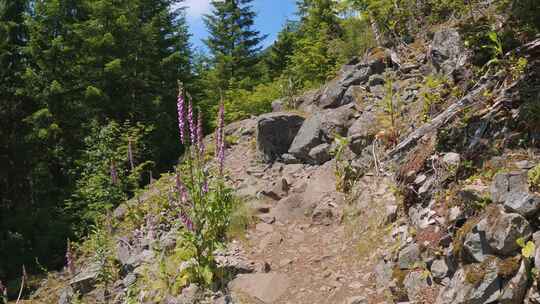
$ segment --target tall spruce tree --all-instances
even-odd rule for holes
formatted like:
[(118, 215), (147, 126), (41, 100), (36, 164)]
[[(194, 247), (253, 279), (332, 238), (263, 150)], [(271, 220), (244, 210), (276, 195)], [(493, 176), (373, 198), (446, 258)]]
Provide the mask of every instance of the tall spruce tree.
[(210, 37), (204, 41), (209, 49), (213, 58), (214, 70), (214, 75), (213, 79), (221, 90), (225, 90), (235, 84), (241, 87), (249, 87), (252, 83), (252, 77), (257, 74), (257, 64), (259, 60), (259, 54), (262, 48), (259, 43), (267, 36), (260, 35), (260, 32), (253, 29), (254, 21), (256, 14), (250, 4), (253, 0), (223, 0), (221, 1), (212, 1), (213, 10), (211, 14), (204, 17), (205, 23), (210, 33)]

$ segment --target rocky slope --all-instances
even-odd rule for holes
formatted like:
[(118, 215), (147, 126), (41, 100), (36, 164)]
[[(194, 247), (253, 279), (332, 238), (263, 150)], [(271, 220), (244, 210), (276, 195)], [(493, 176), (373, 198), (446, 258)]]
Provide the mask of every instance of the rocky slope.
[[(227, 154), (228, 181), (256, 219), (244, 236), (231, 241), (227, 250), (217, 253), (220, 264), (234, 275), (217, 291), (205, 291), (192, 284), (179, 295), (168, 294), (157, 269), (181, 268), (182, 264), (163, 255), (175, 246), (174, 228), (178, 221), (160, 212), (159, 198), (165, 196), (170, 177), (165, 176), (146, 192), (116, 209), (111, 229), (114, 263), (121, 266), (114, 283), (104, 286), (97, 283), (104, 264), (89, 263), (89, 257), (79, 259), (76, 273), (65, 272), (51, 275), (34, 297), (36, 303), (70, 303), (77, 292), (86, 303), (151, 303), (149, 295), (162, 293), (160, 303), (398, 303), (540, 303), (537, 280), (540, 261), (540, 194), (529, 184), (528, 172), (538, 166), (540, 158), (538, 126), (523, 125), (521, 118), (530, 102), (539, 102), (539, 43), (534, 42), (515, 51), (528, 60), (528, 68), (520, 75), (511, 75), (504, 70), (490, 69), (479, 79), (470, 72), (469, 55), (458, 32), (450, 28), (435, 32), (432, 41), (415, 49), (396, 51), (377, 48), (364, 58), (355, 59), (343, 67), (336, 78), (323, 87), (288, 102), (275, 101), (273, 112), (229, 125), (226, 130), (229, 143)], [(160, 215), (136, 221), (137, 227), (127, 223), (135, 209)]]

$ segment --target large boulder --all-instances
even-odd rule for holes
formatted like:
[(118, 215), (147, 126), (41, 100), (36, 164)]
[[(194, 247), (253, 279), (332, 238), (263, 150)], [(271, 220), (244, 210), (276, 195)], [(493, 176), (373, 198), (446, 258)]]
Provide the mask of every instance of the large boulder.
[(494, 254), (508, 256), (515, 254), (519, 248), (517, 240), (521, 238), (527, 240), (531, 237), (532, 231), (529, 222), (521, 215), (514, 213), (506, 213), (501, 206), (490, 206), (486, 216), (473, 225), (465, 235), (463, 241), (463, 248), (466, 255), (467, 259), (473, 262), (483, 262)]
[(324, 143), (328, 143), (330, 139), (328, 139), (323, 131), (323, 124), (322, 122), (323, 118), (320, 114), (316, 114), (307, 119), (303, 124), (293, 141), (290, 147), (288, 153), (298, 158), (305, 159), (309, 159), (309, 153), (311, 149), (315, 147)]
[(436, 301), (437, 304), (470, 304), (497, 303), (502, 294), (502, 287), (505, 281), (499, 275), (500, 271), (499, 266), (499, 259), (493, 257), (482, 264), (472, 264), (466, 265), (455, 273), (451, 280), (441, 291)]
[(495, 253), (508, 256), (517, 252), (519, 248), (517, 240), (521, 238), (527, 240), (532, 236), (532, 230), (530, 224), (523, 216), (513, 213), (506, 213), (500, 208), (495, 207), (486, 219), (486, 227), (482, 228), (484, 229), (487, 241), (490, 247)]
[(103, 268), (101, 264), (96, 262), (88, 265), (81, 270), (74, 278), (69, 281), (69, 285), (76, 291), (81, 294), (86, 294), (93, 290), (98, 282), (99, 276), (102, 272)]
[(523, 303), (524, 298), (527, 291), (528, 286), (529, 282), (529, 266), (526, 260), (523, 260), (517, 273), (507, 282), (505, 287), (502, 290), (502, 294), (499, 299), (499, 304), (506, 304)]
[(376, 134), (376, 133), (381, 130), (377, 130), (377, 113), (375, 109), (368, 109), (363, 112), (359, 118), (355, 120), (349, 129), (347, 135), (350, 143), (350, 147), (353, 152), (357, 154), (362, 153), (363, 149), (372, 143), (374, 139)]
[(350, 126), (351, 120), (354, 114), (353, 108), (349, 106), (344, 106), (337, 109), (330, 109), (321, 111), (314, 114), (305, 121), (294, 139), (290, 147), (288, 152), (295, 157), (311, 163), (317, 163), (312, 156), (320, 156), (320, 151), (313, 153), (310, 157), (310, 151), (314, 148), (323, 144), (331, 144), (336, 135), (344, 136)]
[(439, 31), (435, 32), (431, 47), (430, 55), (433, 64), (438, 71), (442, 71), (446, 74), (451, 74), (465, 65), (470, 57), (468, 52), (457, 29), (451, 28), (446, 28)]
[(367, 83), (371, 75), (383, 73), (390, 60), (388, 52), (385, 50), (377, 50), (377, 52), (369, 57), (366, 61), (358, 63), (357, 61), (353, 61), (343, 67), (338, 76), (324, 87), (319, 98), (318, 106), (321, 108), (335, 108), (343, 105), (352, 100), (343, 98), (345, 93), (350, 86)]
[(524, 171), (520, 172), (501, 173), (495, 175), (490, 189), (492, 201), (499, 203), (503, 203), (506, 211), (518, 213), (528, 218), (534, 217), (540, 210), (540, 195), (530, 192), (529, 189), (527, 173)]
[(492, 201), (496, 203), (504, 203), (513, 193), (528, 192), (527, 172), (510, 172), (508, 173), (499, 173), (494, 176), (493, 181), (490, 188), (491, 196)]
[(257, 148), (264, 161), (271, 162), (281, 157), (281, 155), (287, 152), (304, 121), (304, 118), (296, 114), (279, 112), (277, 113), (271, 113), (260, 116), (257, 122), (256, 134), (257, 140)]

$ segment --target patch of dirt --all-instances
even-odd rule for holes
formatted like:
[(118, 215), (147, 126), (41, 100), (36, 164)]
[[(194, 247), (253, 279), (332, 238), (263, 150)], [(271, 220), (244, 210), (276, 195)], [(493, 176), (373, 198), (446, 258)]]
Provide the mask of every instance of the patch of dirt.
[[(384, 303), (384, 290), (377, 290), (375, 282), (374, 266), (378, 259), (385, 235), (385, 207), (394, 201), (389, 179), (372, 176), (366, 176), (357, 183), (353, 191), (356, 195), (344, 195), (335, 191), (334, 163), (331, 161), (319, 167), (303, 165), (288, 165), (276, 163), (271, 166), (260, 163), (257, 159), (256, 152), (248, 142), (240, 143), (229, 149), (226, 165), (230, 173), (230, 183), (254, 205), (264, 205), (270, 208), (258, 208), (264, 212), (259, 216), (266, 219), (246, 231), (246, 240), (230, 244), (257, 265), (269, 264), (270, 272), (286, 275), (287, 281), (287, 288), (279, 298), (268, 303), (282, 304), (349, 303), (355, 297), (365, 297), (367, 303)], [(285, 178), (290, 189), (287, 193), (280, 193), (280, 200), (261, 195), (260, 191), (266, 189)], [(247, 302), (244, 294), (241, 303), (261, 303), (260, 297)]]

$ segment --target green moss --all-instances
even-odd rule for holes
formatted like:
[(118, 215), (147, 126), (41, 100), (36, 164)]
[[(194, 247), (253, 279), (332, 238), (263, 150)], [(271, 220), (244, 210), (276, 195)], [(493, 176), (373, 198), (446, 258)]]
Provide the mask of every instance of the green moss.
[(517, 255), (517, 256), (504, 259), (505, 260), (497, 260), (497, 274), (503, 278), (510, 278), (514, 276), (515, 274), (519, 269), (521, 260), (521, 256)]
[(453, 241), (453, 252), (457, 257), (462, 258), (462, 256), (464, 245), (465, 238), (467, 234), (471, 232), (475, 225), (479, 222), (479, 218), (471, 218), (457, 231), (455, 237)]
[(395, 281), (399, 291), (405, 293), (404, 288), (404, 281), (406, 277), (410, 272), (410, 270), (406, 270), (400, 269), (400, 267), (396, 265), (393, 269), (392, 272), (392, 279)]
[(481, 282), (484, 278), (486, 274), (486, 269), (484, 264), (480, 264), (473, 264), (465, 266), (465, 278), (466, 282), (470, 284), (475, 286)]
[(239, 140), (239, 136), (229, 135), (225, 137), (225, 141), (228, 146), (232, 146), (238, 144)]

